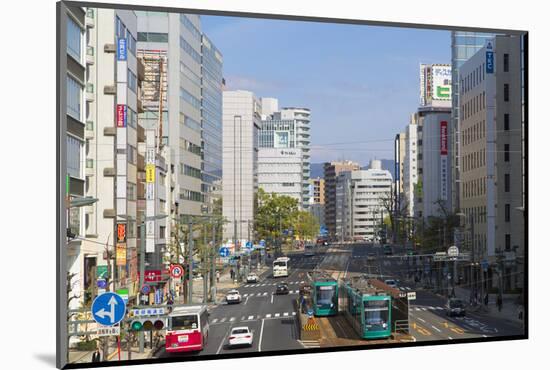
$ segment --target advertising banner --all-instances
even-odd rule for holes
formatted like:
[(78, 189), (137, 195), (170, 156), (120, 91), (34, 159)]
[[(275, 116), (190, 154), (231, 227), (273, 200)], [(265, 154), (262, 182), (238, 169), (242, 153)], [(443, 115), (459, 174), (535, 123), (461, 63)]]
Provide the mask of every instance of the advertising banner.
[(117, 224), (117, 243), (126, 243), (126, 224)]
[(432, 100), (439, 100), (450, 101), (451, 99), (452, 73), (450, 65), (432, 65)]
[(147, 164), (146, 167), (146, 183), (154, 183), (155, 181), (155, 165), (153, 164)]
[(126, 127), (127, 117), (127, 106), (123, 104), (117, 104), (116, 109), (116, 123), (117, 127), (122, 127), (120, 128)]
[(277, 148), (287, 148), (289, 145), (289, 132), (287, 131), (275, 131), (274, 134), (274, 147)]
[(127, 59), (127, 40), (124, 38), (118, 38), (117, 47), (117, 60), (120, 61), (126, 61)]
[(440, 198), (443, 200), (447, 200), (448, 194), (447, 195), (448, 173), (448, 125), (447, 121), (440, 121), (440, 152), (441, 156), (440, 161)]
[(116, 265), (119, 266), (125, 266), (127, 261), (126, 254), (126, 244), (117, 244), (116, 247)]

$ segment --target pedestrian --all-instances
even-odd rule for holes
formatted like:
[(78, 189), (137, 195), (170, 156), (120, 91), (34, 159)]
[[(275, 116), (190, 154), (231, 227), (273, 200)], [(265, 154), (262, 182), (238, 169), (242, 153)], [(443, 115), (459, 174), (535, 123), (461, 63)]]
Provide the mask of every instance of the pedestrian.
[(101, 361), (101, 357), (100, 354), (99, 349), (96, 348), (95, 352), (92, 355), (92, 362), (99, 362)]
[(233, 281), (234, 279), (234, 271), (232, 268), (230, 271), (230, 276)]
[(520, 305), (518, 307), (518, 319), (521, 321), (523, 321), (523, 307), (524, 306)]
[(497, 303), (498, 311), (501, 312), (503, 303), (502, 300), (502, 296), (499, 294), (497, 298)]
[(488, 292), (485, 296), (484, 301), (485, 306), (488, 306), (489, 299), (489, 295)]
[(219, 284), (220, 276), (220, 272), (218, 271), (216, 271), (216, 280)]

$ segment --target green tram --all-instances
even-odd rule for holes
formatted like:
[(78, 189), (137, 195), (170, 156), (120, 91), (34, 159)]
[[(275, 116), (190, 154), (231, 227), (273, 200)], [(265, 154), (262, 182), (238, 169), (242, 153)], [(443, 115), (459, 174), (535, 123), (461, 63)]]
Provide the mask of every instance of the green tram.
[(341, 308), (343, 312), (350, 324), (359, 336), (364, 339), (376, 339), (387, 338), (391, 336), (391, 329), (392, 311), (391, 296), (386, 292), (376, 288), (366, 279), (353, 279), (344, 281), (341, 287)]
[(326, 274), (318, 273), (314, 273), (311, 277), (312, 294), (314, 315), (317, 316), (330, 316), (338, 314), (338, 284), (337, 280)]

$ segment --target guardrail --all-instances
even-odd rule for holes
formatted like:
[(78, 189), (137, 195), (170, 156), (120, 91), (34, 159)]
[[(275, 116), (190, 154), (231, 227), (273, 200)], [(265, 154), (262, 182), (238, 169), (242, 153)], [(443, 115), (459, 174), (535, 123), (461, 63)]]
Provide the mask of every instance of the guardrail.
[(395, 320), (394, 323), (394, 332), (398, 333), (409, 334), (409, 321), (407, 320)]

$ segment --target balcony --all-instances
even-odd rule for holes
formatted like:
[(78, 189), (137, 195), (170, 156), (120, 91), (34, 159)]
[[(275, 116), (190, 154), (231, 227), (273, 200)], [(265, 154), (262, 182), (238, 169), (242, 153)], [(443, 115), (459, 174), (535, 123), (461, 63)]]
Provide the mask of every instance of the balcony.
[(106, 218), (114, 218), (116, 214), (116, 213), (115, 209), (104, 209), (103, 213), (103, 217)]
[(86, 27), (90, 27), (91, 28), (95, 27), (95, 9), (89, 8), (86, 10), (85, 22)]
[(116, 93), (116, 86), (114, 85), (105, 85), (104, 88), (104, 94), (109, 95), (115, 95)]
[(95, 135), (94, 128), (94, 123), (92, 120), (88, 120), (86, 121), (85, 138), (88, 139), (94, 139)]
[(106, 177), (111, 177), (115, 176), (116, 172), (115, 173), (115, 168), (111, 167), (105, 167), (103, 171), (103, 175)]
[(143, 105), (142, 100), (138, 98), (137, 101), (137, 112), (140, 113), (144, 113), (145, 111), (143, 107)]
[(87, 46), (86, 57), (86, 63), (90, 65), (93, 65), (95, 62), (95, 48), (92, 46)]
[(103, 132), (104, 136), (115, 136), (116, 134), (116, 129), (113, 125), (112, 127), (105, 127)]
[(95, 91), (93, 83), (87, 83), (86, 86), (86, 100), (89, 101), (94, 101), (95, 99), (94, 91)]

